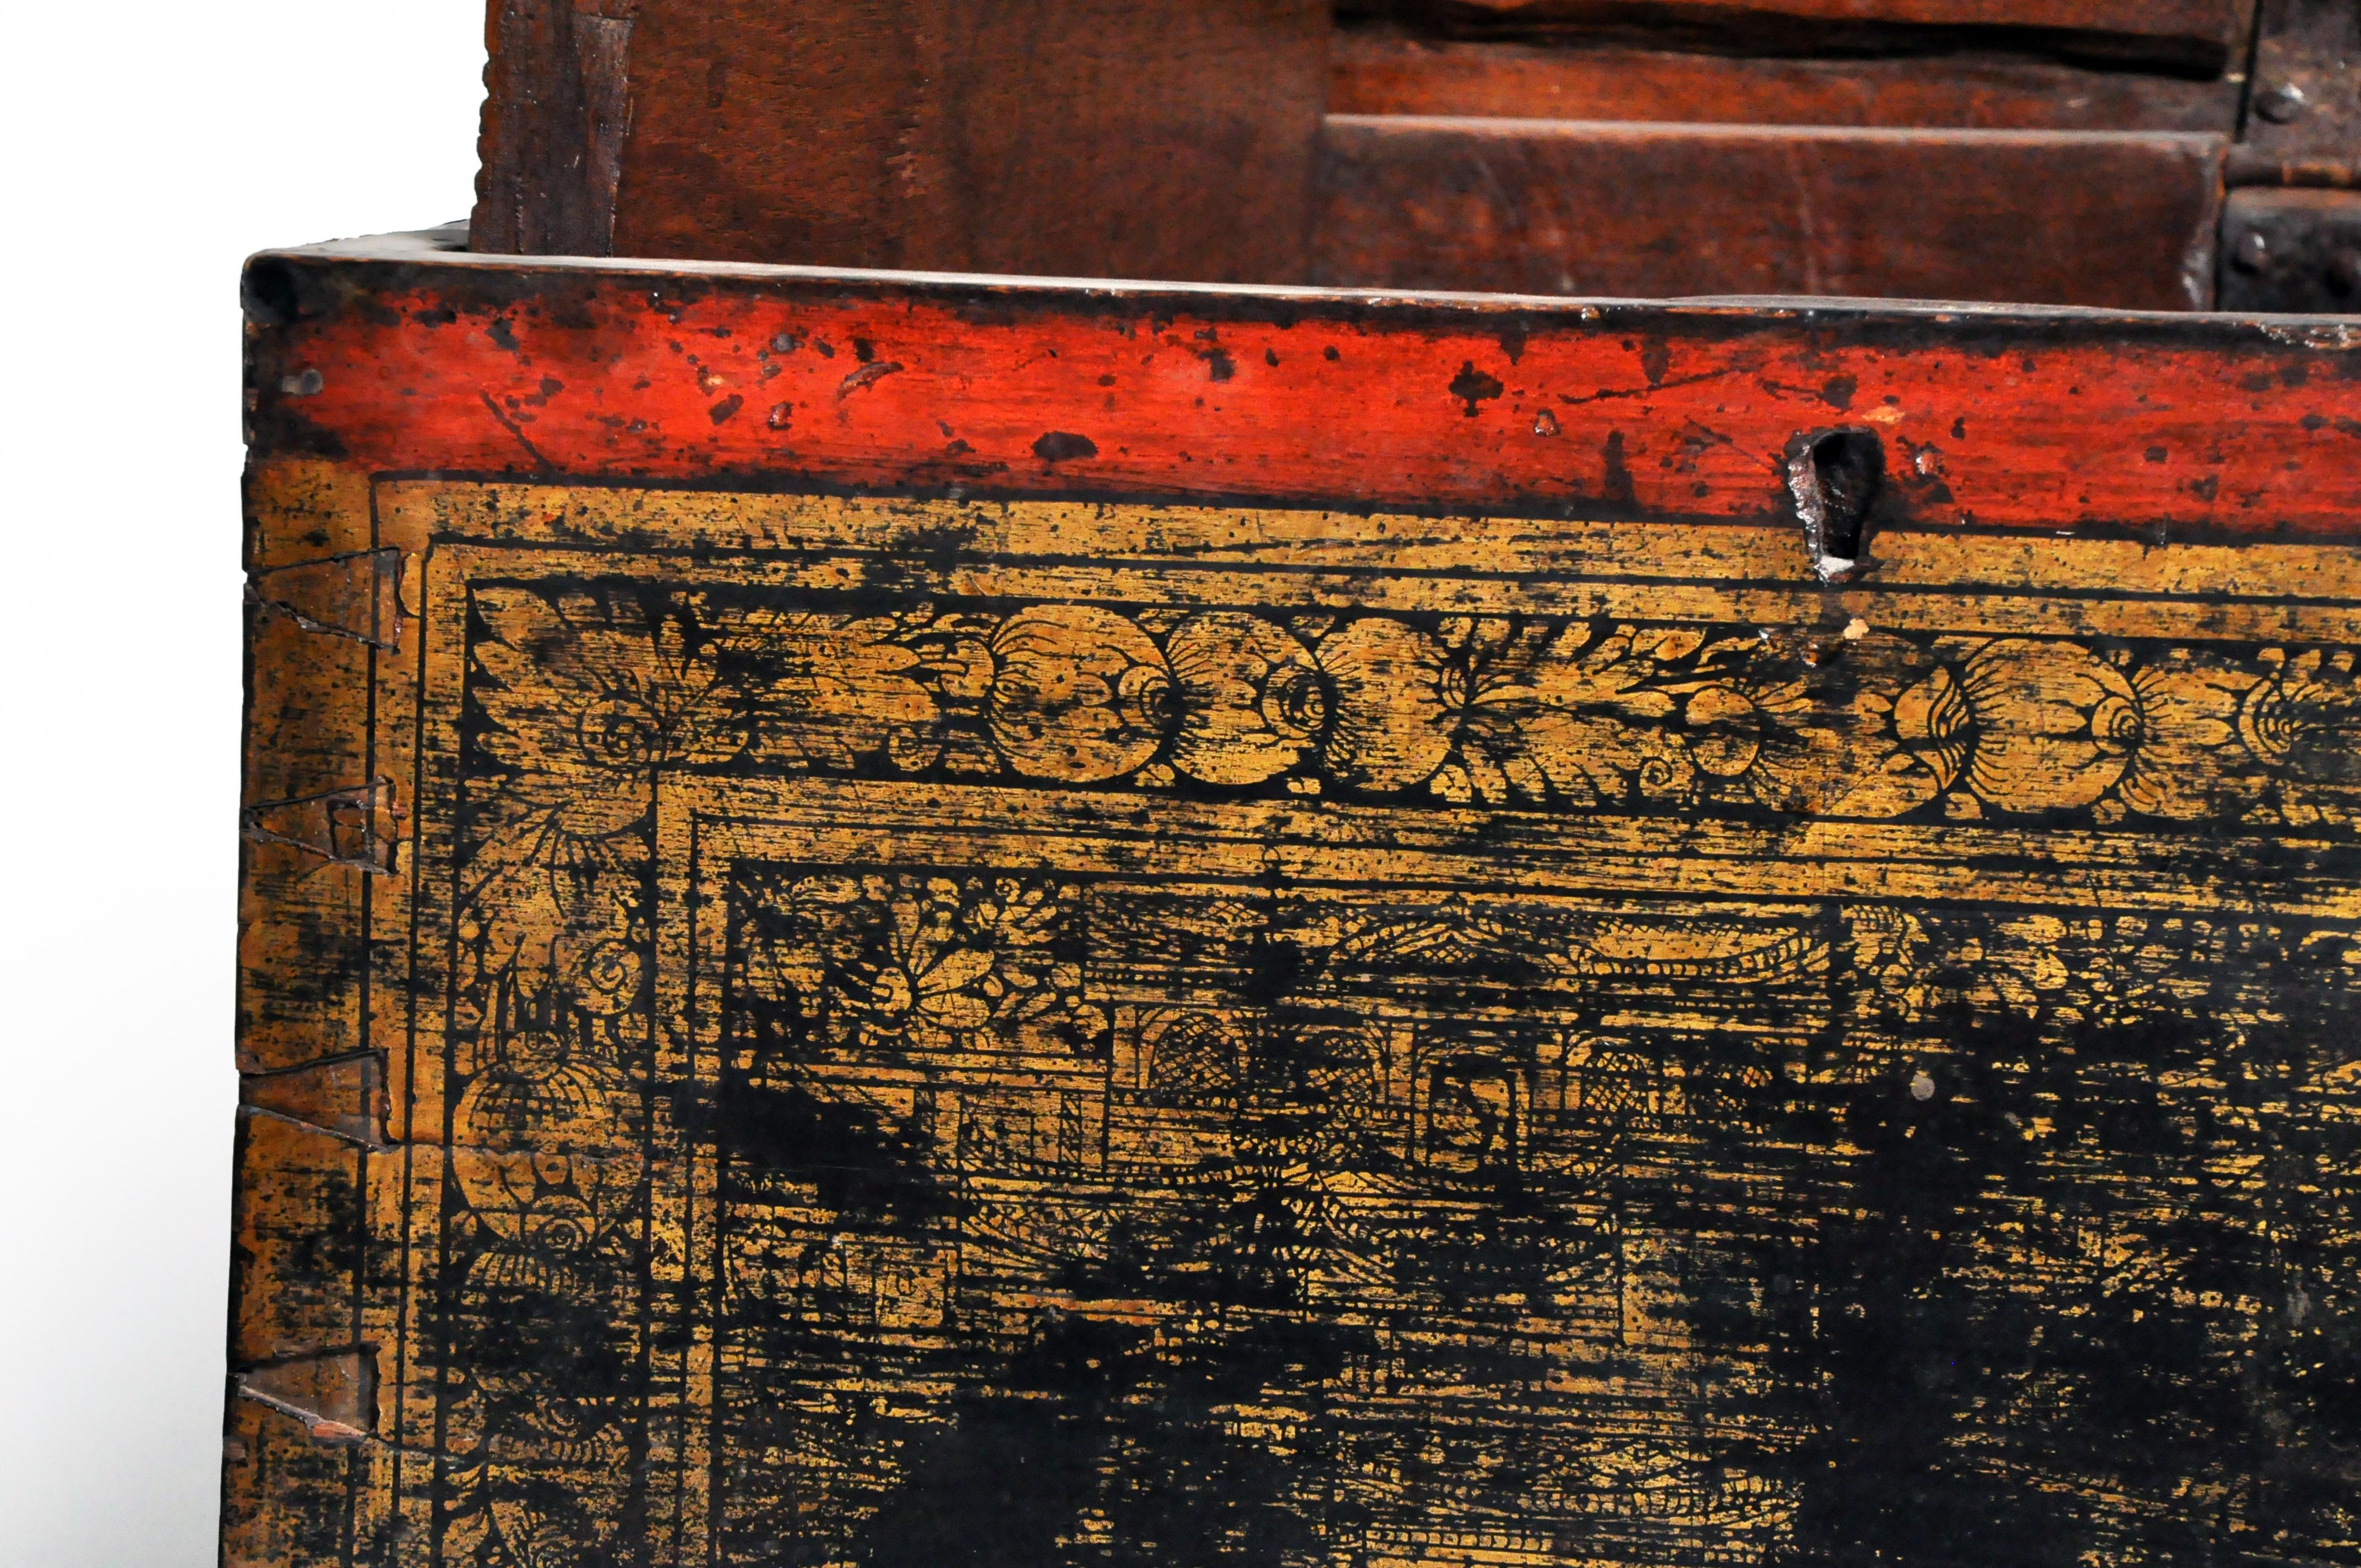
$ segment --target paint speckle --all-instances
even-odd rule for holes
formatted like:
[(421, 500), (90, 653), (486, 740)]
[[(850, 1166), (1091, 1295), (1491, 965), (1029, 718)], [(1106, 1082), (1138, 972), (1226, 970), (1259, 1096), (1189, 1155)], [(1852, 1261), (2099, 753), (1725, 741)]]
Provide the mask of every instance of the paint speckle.
[(1046, 433), (1034, 444), (1033, 452), (1042, 461), (1052, 464), (1071, 459), (1096, 457), (1099, 450), (1094, 442), (1086, 436), (1071, 433), (1052, 431)]
[(864, 363), (840, 381), (836, 396), (840, 400), (904, 369), (903, 364), (895, 361)]
[(1661, 387), (1670, 369), (1670, 345), (1664, 338), (1651, 338), (1645, 342), (1641, 350), (1642, 369), (1651, 388)]
[(1923, 1069), (1915, 1074), (1909, 1084), (1909, 1092), (1914, 1100), (1921, 1102), (1931, 1100), (1937, 1091), (1935, 1081)]
[(300, 372), (289, 374), (280, 379), (280, 389), (283, 395), (291, 397), (310, 397), (317, 395), (324, 389), (324, 377), (318, 368), (307, 367)]
[(1602, 494), (1608, 501), (1627, 506), (1636, 503), (1636, 488), (1634, 477), (1629, 464), (1625, 437), (1620, 431), (1610, 432), (1602, 447), (1601, 455), (1603, 467)]
[(1499, 399), (1506, 389), (1499, 379), (1477, 369), (1468, 360), (1448, 386), (1450, 395), (1464, 401), (1466, 417), (1474, 418), (1481, 401)]

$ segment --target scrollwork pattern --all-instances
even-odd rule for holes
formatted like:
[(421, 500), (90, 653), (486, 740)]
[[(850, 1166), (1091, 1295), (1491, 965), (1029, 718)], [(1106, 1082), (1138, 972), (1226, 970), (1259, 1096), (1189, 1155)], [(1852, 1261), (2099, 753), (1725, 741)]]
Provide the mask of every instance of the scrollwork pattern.
[[(2345, 831), (2360, 774), (2361, 685), (2345, 648), (1790, 630), (1573, 617), (861, 598), (738, 587), (569, 581), (474, 588), (457, 773), (448, 1058), (451, 1361), (444, 1554), (489, 1565), (598, 1560), (646, 1436), (631, 1427), (635, 1352), (619, 1300), (651, 1275), (651, 1149), (683, 1132), (655, 1064), (656, 806), (668, 779), (794, 775), (1227, 798), (1303, 797), (1434, 811), (2016, 824), (2165, 831)], [(1279, 932), (1305, 1018), (1093, 1001), (1080, 889), (1061, 874), (771, 867), (730, 961), (763, 1093), (865, 1131), (913, 1170), (1042, 1181), (1081, 1169), (1109, 1113), (1071, 1089), (1132, 1051), (1145, 1169), (1209, 1239), (1181, 1262), (1231, 1267), (1253, 1225), (1275, 1273), (1239, 1277), (1277, 1301), (1289, 1280), (1412, 1292), (1486, 1285), (1446, 1228), (1380, 1223), (1395, 1204), (1531, 1195), (1508, 1234), (1539, 1285), (1576, 1277), (1609, 1247), (1609, 1178), (1642, 1141), (1749, 1126), (1809, 1083), (1912, 1082), (1895, 1064), (1965, 1012), (2015, 1026), (2112, 1031), (2213, 1013), (2216, 982), (2183, 949), (2269, 946), (2279, 935), (2153, 915), (1978, 918), (1870, 908), (1837, 938), (1815, 922), (1541, 920), (1496, 905), (1337, 915)], [(1822, 1058), (1801, 1037), (1715, 1057), (1575, 1015), (1481, 1028), (1344, 1020), (1356, 997), (1424, 984), (1456, 1006), (1476, 976), (1509, 976), (1526, 994), (1595, 990), (1825, 993), (1836, 964), (1864, 980), (1856, 1026), (1899, 1044)], [(823, 1252), (740, 1287), (819, 1322), (906, 1259)], [(998, 1249), (1113, 1256), (1102, 1219), (1043, 1204), (971, 1219)], [(998, 1103), (961, 1077), (1023, 1070), (1049, 1087)], [(523, 1367), (522, 1332), (572, 1360), (562, 1391)], [(886, 1291), (915, 1321), (944, 1309), (916, 1284)], [(2008, 1135), (2049, 1135), (2029, 1112)]]
[(1730, 812), (1886, 820), (1914, 814), (2167, 824), (2227, 817), (2290, 824), (2345, 821), (2360, 701), (2350, 650), (2114, 644), (2030, 636), (1913, 639), (1875, 631), (1820, 639), (1744, 626), (1681, 626), (1525, 616), (1292, 615), (1222, 609), (1187, 612), (1081, 604), (918, 606), (868, 616), (762, 603), (703, 589), (585, 612), (586, 595), (518, 590), (478, 596), (484, 750), (511, 773), (495, 838), (536, 839), (544, 861), (581, 870), (644, 812), (658, 772), (730, 767), (869, 776), (942, 776), (1032, 786), (1257, 791), (1519, 810)]

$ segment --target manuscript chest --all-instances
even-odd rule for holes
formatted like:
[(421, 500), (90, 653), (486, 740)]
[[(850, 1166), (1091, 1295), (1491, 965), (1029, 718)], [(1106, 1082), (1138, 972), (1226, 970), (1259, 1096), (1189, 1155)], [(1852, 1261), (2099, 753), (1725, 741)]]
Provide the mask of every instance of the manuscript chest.
[(470, 256), (446, 232), (266, 254), (247, 272), (249, 664), (239, 1037), (242, 1118), (224, 1556), (234, 1564), (1460, 1564), (2323, 1563), (2361, 1553), (2361, 337), (2333, 321), (1856, 304), (1613, 304)]

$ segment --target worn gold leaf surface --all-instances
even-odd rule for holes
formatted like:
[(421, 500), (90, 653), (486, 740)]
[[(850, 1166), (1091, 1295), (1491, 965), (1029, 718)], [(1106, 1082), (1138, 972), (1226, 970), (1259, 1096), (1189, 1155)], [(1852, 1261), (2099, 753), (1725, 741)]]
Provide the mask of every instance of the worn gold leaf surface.
[(1043, 504), (972, 505), (415, 482), (379, 486), (381, 528), (423, 563), (419, 631), (380, 691), (419, 828), (372, 1013), (394, 1084), (393, 1150), (366, 1155), (381, 1431), (355, 1472), (355, 1552), (387, 1562), (1694, 1563), (1973, 1559), (2022, 1541), (2054, 1561), (2353, 1560), (2360, 1161), (2354, 551), (1895, 537), (1868, 587), (1821, 590), (1786, 532)]

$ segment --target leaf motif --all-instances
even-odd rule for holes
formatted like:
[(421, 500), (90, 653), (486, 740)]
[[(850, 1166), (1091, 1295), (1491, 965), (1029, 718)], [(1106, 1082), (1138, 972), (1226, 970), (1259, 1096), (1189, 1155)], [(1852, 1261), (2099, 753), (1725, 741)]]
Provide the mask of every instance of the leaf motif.
[(764, 761), (808, 771), (851, 772), (862, 758), (883, 752), (911, 772), (931, 765), (941, 747), (932, 736), (941, 711), (921, 681), (919, 655), (894, 640), (900, 628), (891, 618), (772, 612), (750, 615), (739, 629), (733, 644), (745, 659), (756, 688), (754, 755)]
[(956, 948), (946, 954), (919, 978), (918, 988), (922, 994), (932, 996), (961, 990), (982, 979), (993, 970), (994, 960), (991, 953), (978, 948)]
[(993, 1013), (992, 1004), (983, 999), (962, 992), (925, 996), (918, 1003), (920, 1011), (942, 1027), (963, 1032), (981, 1029), (991, 1024)]
[(1632, 634), (1631, 644), (1635, 654), (1661, 664), (1675, 663), (1686, 659), (1704, 645), (1708, 632), (1704, 629), (1682, 627), (1661, 627), (1641, 630)]
[(1344, 783), (1376, 791), (1405, 789), (1428, 779), (1448, 760), (1456, 717), (1441, 686), (1448, 655), (1443, 644), (1402, 620), (1388, 617), (1369, 617), (1352, 621), (1323, 641), (1317, 656), (1336, 694), (1336, 706), (1323, 761), (1327, 769)]

